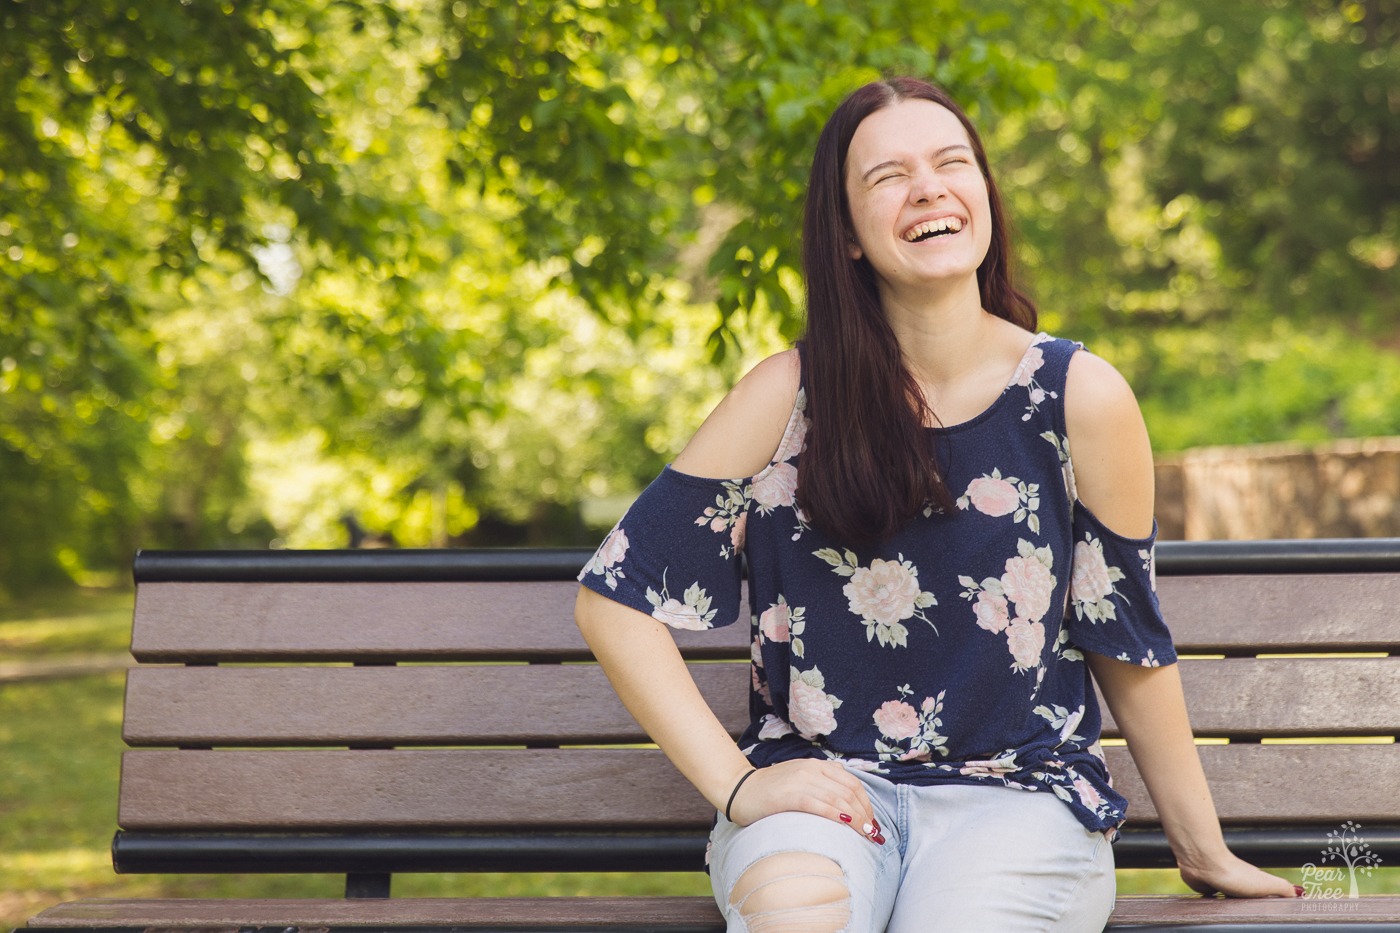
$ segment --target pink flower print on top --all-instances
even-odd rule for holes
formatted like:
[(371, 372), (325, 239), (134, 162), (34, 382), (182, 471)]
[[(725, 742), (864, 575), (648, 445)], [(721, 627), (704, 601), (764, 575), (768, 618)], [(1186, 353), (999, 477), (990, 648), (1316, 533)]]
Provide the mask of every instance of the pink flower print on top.
[[(1052, 553), (1048, 547), (1038, 548), (1022, 538), (1018, 543), (1019, 556), (1007, 559), (1004, 573), (1000, 578), (988, 577), (979, 583), (969, 576), (959, 575), (959, 582), (965, 588), (960, 595), (971, 602), (978, 626), (994, 634), (1005, 633), (1008, 649), (1013, 658), (1012, 669), (1017, 673), (1037, 668), (1043, 678), (1044, 669), (1040, 661), (1048, 638), (1042, 619), (1047, 612), (1056, 581), (1051, 571)], [(1014, 602), (1015, 613), (1010, 612)]]
[(886, 741), (877, 741), (875, 747), (881, 761), (927, 761), (935, 750), (944, 755), (948, 755), (947, 737), (939, 733), (942, 723), (940, 718), (946, 691), (941, 691), (935, 696), (925, 697), (917, 710), (907, 701), (912, 698), (914, 691), (907, 683), (897, 689), (903, 699), (886, 701), (873, 714), (873, 721)]
[(1085, 541), (1076, 542), (1073, 553), (1070, 594), (1077, 618), (1089, 618), (1093, 623), (1116, 619), (1116, 609), (1109, 597), (1116, 594), (1115, 583), (1125, 578), (1122, 569), (1108, 565), (1103, 552), (1102, 542), (1086, 532)]
[(1084, 777), (1076, 774), (1072, 782), (1081, 803), (1090, 810), (1097, 810), (1104, 802), (1103, 797), (1093, 785)]
[(804, 739), (813, 740), (819, 735), (828, 735), (835, 731), (838, 725), (833, 711), (841, 706), (841, 699), (825, 693), (825, 680), (818, 667), (808, 671), (796, 672), (790, 683), (789, 698), (789, 711), (791, 724)]
[(1004, 596), (996, 592), (985, 589), (978, 593), (974, 607), (978, 625), (991, 633), (999, 633), (1005, 630), (1009, 622), (1008, 603)]
[(790, 643), (791, 651), (798, 657), (803, 657), (804, 647), (801, 636), (805, 630), (805, 607), (794, 607), (789, 605), (783, 595), (779, 594), (778, 601), (758, 616), (758, 627), (762, 638), (768, 642), (777, 642)]
[(1056, 580), (1051, 571), (1052, 553), (1048, 547), (1038, 549), (1022, 538), (1018, 543), (1019, 556), (1006, 560), (1005, 569), (1000, 581), (1005, 596), (1015, 603), (1018, 616), (1030, 621), (1040, 621), (1048, 611)]
[(1036, 513), (1040, 505), (1039, 484), (1025, 482), (1013, 476), (1003, 477), (999, 468), (994, 468), (991, 473), (974, 479), (969, 484), (964, 495), (955, 500), (959, 509), (966, 510), (970, 507), (983, 514), (993, 517), (1012, 515), (1015, 522), (1025, 522), (1032, 533), (1040, 533), (1040, 519)]
[(857, 568), (850, 581), (843, 588), (852, 612), (879, 625), (888, 625), (912, 617), (920, 589), (915, 573), (896, 562), (877, 559), (867, 568)]
[(603, 576), (609, 589), (617, 589), (617, 579), (626, 579), (626, 575), (619, 566), (625, 558), (629, 545), (625, 531), (619, 526), (615, 526), (589, 562), (585, 572)]
[(697, 581), (686, 589), (682, 601), (670, 596), (665, 581), (665, 572), (663, 572), (663, 588), (660, 594), (648, 587), (646, 597), (653, 608), (652, 617), (673, 628), (685, 630), (703, 630), (712, 627), (712, 622), (717, 610), (710, 609), (711, 599)]
[(866, 628), (868, 641), (877, 640), (882, 647), (907, 647), (908, 629), (901, 623), (912, 617), (917, 617), (938, 631), (922, 610), (938, 603), (933, 593), (921, 590), (917, 568), (901, 554), (896, 561), (875, 558), (868, 567), (860, 567), (856, 554), (848, 549), (843, 553), (827, 547), (813, 554), (832, 566), (834, 572), (851, 580), (843, 588), (851, 613), (859, 617)]
[(1013, 669), (1019, 673), (1039, 666), (1046, 639), (1045, 626), (1040, 622), (1029, 622), (1018, 617), (1010, 622), (1006, 631), (1009, 649), (1013, 657)]
[(1013, 377), (1012, 384), (1022, 387), (1030, 387), (1034, 380), (1034, 376), (1044, 364), (1044, 355), (1042, 350), (1037, 346), (1033, 344), (1026, 352)]
[(655, 608), (652, 614), (654, 618), (673, 628), (685, 630), (703, 630), (708, 628), (699, 610), (693, 606), (688, 606), (673, 598), (668, 598), (659, 606)]
[(696, 525), (706, 527), (715, 534), (727, 534), (728, 542), (721, 545), (720, 556), (728, 560), (743, 548), (746, 535), (746, 521), (750, 492), (749, 488), (736, 481), (726, 480), (722, 482), (723, 492), (716, 495), (714, 505), (708, 507), (693, 521)]
[(810, 423), (804, 414), (806, 407), (805, 389), (799, 388), (792, 413), (778, 448), (768, 467), (754, 478), (751, 488), (753, 501), (757, 504), (760, 515), (767, 516), (778, 508), (792, 508), (795, 520), (791, 540), (796, 541), (811, 527), (796, 500), (798, 473), (791, 461), (805, 449), (805, 439)]
[(1004, 479), (985, 476), (973, 479), (967, 488), (966, 497), (974, 508), (986, 515), (994, 517), (1000, 517), (1014, 512), (1020, 504), (1020, 496), (1015, 487)]
[(751, 641), (751, 686), (753, 693), (761, 697), (764, 705), (771, 708), (772, 704), (771, 693), (766, 677), (765, 667), (759, 637), (754, 637)]
[(776, 739), (793, 733), (793, 728), (788, 722), (773, 714), (765, 714), (762, 718), (758, 738), (761, 741)]
[(960, 775), (978, 777), (999, 778), (1010, 783), (1008, 776), (1021, 769), (1021, 765), (1017, 761), (1014, 752), (1007, 752), (1000, 757), (991, 759), (966, 761), (959, 770)]
[(1074, 599), (1084, 602), (1094, 602), (1112, 593), (1113, 585), (1109, 577), (1109, 569), (1101, 548), (1096, 548), (1085, 542), (1079, 542), (1075, 544), (1071, 586)]
[(780, 461), (788, 461), (799, 455), (805, 449), (805, 438), (811, 421), (804, 415), (806, 404), (805, 389), (800, 389), (796, 402), (796, 414), (791, 420), (785, 436), (780, 443), (781, 449)]
[(918, 714), (914, 708), (905, 702), (891, 700), (884, 703), (875, 711), (873, 718), (875, 725), (885, 737), (896, 740), (905, 740), (913, 738), (919, 734), (921, 730)]
[(798, 475), (796, 467), (789, 463), (784, 462), (773, 465), (751, 485), (751, 497), (758, 506), (761, 514), (767, 514), (777, 507), (794, 507)]
[(1013, 376), (1012, 385), (1028, 389), (1029, 404), (1020, 420), (1029, 422), (1047, 398), (1058, 399), (1058, 392), (1048, 391), (1038, 383), (1035, 377), (1044, 362), (1044, 355), (1038, 344), (1054, 339), (1045, 334), (1041, 334), (1036, 336)]
[(763, 612), (759, 618), (759, 628), (766, 640), (776, 642), (788, 642), (790, 638), (790, 608), (783, 600)]

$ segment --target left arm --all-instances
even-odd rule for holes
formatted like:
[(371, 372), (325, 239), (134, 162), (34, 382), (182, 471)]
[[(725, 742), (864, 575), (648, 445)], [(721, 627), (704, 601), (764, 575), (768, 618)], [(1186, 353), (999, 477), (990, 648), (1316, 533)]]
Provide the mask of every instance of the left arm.
[[(1086, 660), (1121, 731), (1156, 808), (1184, 881), (1196, 891), (1242, 897), (1295, 896), (1294, 885), (1237, 858), (1226, 846), (1192, 734), (1177, 666), (1146, 668), (1085, 651)], [(1108, 363), (1082, 351), (1072, 357), (1065, 396), (1067, 429), (1079, 499), (1107, 526), (1125, 536), (1139, 538), (1151, 534), (1154, 496), (1151, 452), (1146, 427), (1130, 387)]]

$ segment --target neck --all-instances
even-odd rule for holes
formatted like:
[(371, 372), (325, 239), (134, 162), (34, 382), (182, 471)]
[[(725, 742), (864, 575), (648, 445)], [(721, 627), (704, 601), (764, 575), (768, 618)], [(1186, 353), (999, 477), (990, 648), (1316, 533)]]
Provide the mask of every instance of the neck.
[(882, 305), (911, 373), (927, 389), (948, 386), (984, 362), (991, 339), (999, 320), (982, 308), (976, 277), (970, 276), (954, 289), (927, 290), (916, 296), (892, 294), (882, 291)]

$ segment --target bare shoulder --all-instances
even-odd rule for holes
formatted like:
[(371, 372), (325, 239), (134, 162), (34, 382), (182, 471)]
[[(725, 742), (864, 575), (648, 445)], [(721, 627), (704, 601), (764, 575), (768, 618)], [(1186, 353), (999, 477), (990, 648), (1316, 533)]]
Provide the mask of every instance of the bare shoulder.
[(1094, 422), (1104, 418), (1122, 418), (1139, 413), (1137, 401), (1127, 381), (1112, 364), (1086, 350), (1080, 350), (1071, 357), (1067, 375), (1065, 406), (1067, 420), (1072, 424), (1076, 421)]
[(673, 463), (675, 469), (691, 475), (716, 478), (746, 478), (764, 470), (777, 450), (794, 407), (800, 382), (800, 363), (797, 350), (792, 349), (769, 356), (747, 373), (715, 408)]
[(1110, 363), (1084, 350), (1073, 354), (1068, 370), (1064, 402), (1068, 440), (1079, 499), (1111, 529), (1127, 537), (1144, 537), (1151, 532), (1154, 494), (1152, 455), (1147, 429), (1131, 386)]

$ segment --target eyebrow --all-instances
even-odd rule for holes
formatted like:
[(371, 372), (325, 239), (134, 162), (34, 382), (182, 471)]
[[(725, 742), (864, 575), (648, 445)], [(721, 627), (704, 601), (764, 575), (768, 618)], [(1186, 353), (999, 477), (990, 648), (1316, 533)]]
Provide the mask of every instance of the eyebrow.
[[(870, 176), (880, 170), (903, 165), (903, 160), (888, 160), (874, 166), (861, 175), (863, 181), (868, 180)], [(936, 150), (932, 155), (936, 159), (953, 150), (965, 150), (969, 152), (973, 151), (969, 145), (963, 144), (952, 144)]]

